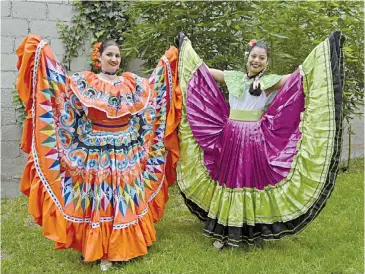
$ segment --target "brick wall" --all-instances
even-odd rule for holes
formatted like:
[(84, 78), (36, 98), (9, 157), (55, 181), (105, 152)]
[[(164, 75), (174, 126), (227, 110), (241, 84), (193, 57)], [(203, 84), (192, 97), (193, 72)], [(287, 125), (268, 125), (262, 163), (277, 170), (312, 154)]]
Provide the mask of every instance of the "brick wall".
[[(26, 35), (31, 34), (36, 34), (47, 38), (58, 60), (62, 61), (64, 51), (64, 47), (62, 41), (59, 37), (56, 24), (58, 19), (63, 23), (70, 23), (72, 17), (76, 12), (73, 7), (72, 0), (60, 0), (56, 1), (46, 0), (42, 1), (38, 0), (29, 0), (5, 1), (1, 0), (1, 115), (1, 125), (2, 129), (1, 148), (1, 178), (3, 182), (6, 181), (12, 182), (19, 179), (26, 161), (26, 155), (19, 149), (19, 145), (21, 136), (21, 127), (15, 124), (17, 115), (13, 105), (11, 91), (15, 84), (17, 73), (16, 65), (17, 59), (15, 52), (17, 47)], [(85, 41), (85, 45), (79, 50), (79, 56), (71, 61), (69, 75), (76, 71), (84, 70), (88, 68), (88, 59), (90, 55), (90, 41)], [(128, 70), (140, 74), (140, 60), (133, 60), (128, 66)]]
[[(18, 181), (26, 161), (26, 155), (19, 150), (19, 141), (21, 137), (21, 127), (15, 124), (16, 118), (16, 111), (12, 102), (12, 97), (11, 90), (13, 87), (17, 76), (16, 63), (17, 59), (15, 53), (16, 48), (26, 35), (32, 33), (40, 35), (48, 39), (58, 59), (61, 60), (64, 52), (64, 48), (61, 41), (58, 36), (56, 24), (57, 19), (65, 23), (70, 21), (75, 12), (71, 0), (48, 1), (36, 1), (32, 0), (24, 1), (16, 0), (18, 1), (1, 1), (1, 113), (1, 125), (2, 129), (1, 150), (1, 177), (3, 182), (6, 181), (11, 182)], [(352, 158), (359, 157), (364, 157), (364, 128), (362, 119), (355, 119), (352, 123), (352, 129), (357, 133), (352, 139)], [(79, 50), (79, 57), (71, 62), (71, 71), (83, 70), (88, 68), (87, 60), (90, 54), (89, 41), (85, 41), (85, 45)], [(129, 64), (128, 70), (139, 73), (139, 67), (141, 63), (139, 60), (135, 60)], [(344, 138), (344, 150), (341, 157), (346, 160), (348, 148), (348, 139), (345, 133)]]
[[(55, 21), (59, 20), (64, 23), (69, 23), (75, 11), (71, 0), (55, 1), (33, 1), (35, 0), (21, 1), (1, 1), (1, 115), (1, 127), (2, 131), (1, 146), (1, 176), (2, 182), (7, 181), (13, 181), (19, 179), (26, 161), (26, 155), (19, 149), (19, 145), (21, 136), (21, 127), (16, 124), (16, 111), (13, 104), (11, 91), (15, 84), (17, 73), (16, 65), (17, 59), (15, 52), (17, 47), (26, 35), (31, 34), (38, 34), (48, 39), (56, 55), (58, 60), (62, 60), (64, 49), (62, 42), (59, 38)], [(73, 61), (71, 65), (71, 70), (87, 69), (87, 60), (89, 56), (89, 49), (84, 47), (79, 51), (80, 57)]]

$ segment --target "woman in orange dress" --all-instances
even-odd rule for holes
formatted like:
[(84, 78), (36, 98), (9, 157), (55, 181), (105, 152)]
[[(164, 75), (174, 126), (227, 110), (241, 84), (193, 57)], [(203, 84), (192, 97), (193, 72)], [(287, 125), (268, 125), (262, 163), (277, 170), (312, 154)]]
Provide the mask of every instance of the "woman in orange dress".
[(55, 242), (56, 249), (73, 248), (81, 252), (85, 261), (95, 261), (101, 259), (101, 270), (106, 270), (112, 261), (127, 261), (133, 258), (147, 253), (147, 248), (157, 239), (154, 224), (162, 218), (168, 196), (167, 189), (176, 179), (176, 165), (179, 155), (176, 131), (181, 115), (181, 94), (177, 84), (177, 49), (172, 47), (163, 55), (150, 78), (146, 79), (128, 72), (117, 75), (121, 59), (119, 46), (114, 41), (107, 41), (100, 45), (98, 56), (101, 66), (101, 73), (97, 74), (89, 71), (75, 73), (70, 77), (66, 75), (61, 65), (56, 59), (47, 41), (35, 35), (28, 35), (17, 48), (19, 75), (17, 81), (18, 94), (26, 106), (27, 118), (24, 122), (21, 149), (30, 155), (21, 180), (20, 190), (29, 197), (29, 211), (37, 223), (42, 226), (42, 234)]

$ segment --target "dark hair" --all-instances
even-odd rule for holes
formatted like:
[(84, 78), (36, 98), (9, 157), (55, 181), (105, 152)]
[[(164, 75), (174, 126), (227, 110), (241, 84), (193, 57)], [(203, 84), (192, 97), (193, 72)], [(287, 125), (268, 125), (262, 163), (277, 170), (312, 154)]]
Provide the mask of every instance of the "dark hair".
[(251, 52), (253, 48), (257, 47), (260, 48), (265, 49), (267, 54), (267, 58), (271, 57), (270, 56), (270, 53), (268, 45), (264, 42), (262, 41), (258, 41), (256, 44), (251, 47), (249, 47), (249, 53)]
[(103, 42), (102, 43), (100, 46), (99, 50), (100, 56), (106, 48), (110, 46), (117, 46), (120, 50), (120, 46), (113, 40), (107, 40)]
[[(254, 96), (260, 96), (262, 92), (261, 88), (259, 82), (254, 90), (253, 86), (255, 81), (256, 83), (265, 72), (266, 68), (264, 68), (264, 69), (257, 74), (257, 75), (249, 77), (250, 79), (255, 78), (255, 79), (250, 86), (249, 91), (250, 94)], [(249, 48), (249, 54), (251, 53), (252, 49), (256, 47), (261, 48), (266, 50), (267, 55), (267, 59), (269, 59), (270, 55), (270, 52), (268, 47), (267, 44), (261, 41), (258, 41), (256, 44)]]

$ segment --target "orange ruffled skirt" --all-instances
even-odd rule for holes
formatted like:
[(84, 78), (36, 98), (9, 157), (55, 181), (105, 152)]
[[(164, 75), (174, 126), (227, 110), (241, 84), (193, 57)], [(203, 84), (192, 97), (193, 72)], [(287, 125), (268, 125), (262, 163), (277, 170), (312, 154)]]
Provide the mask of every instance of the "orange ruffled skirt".
[(21, 180), (20, 190), (29, 197), (29, 211), (37, 223), (42, 226), (42, 234), (55, 242), (56, 249), (73, 248), (81, 252), (86, 261), (94, 261), (102, 258), (114, 261), (126, 261), (147, 253), (147, 248), (157, 239), (154, 224), (162, 218), (168, 197), (168, 188), (176, 179), (176, 164), (179, 157), (179, 152), (176, 129), (181, 119), (181, 93), (177, 83), (177, 49), (171, 47), (160, 60), (154, 72), (148, 80), (129, 73), (123, 74), (120, 82), (104, 82), (90, 72), (78, 73), (70, 77), (66, 75), (62, 67), (57, 61), (47, 41), (37, 36), (31, 35), (25, 38), (17, 49), (19, 74), (17, 84), (19, 95), (26, 106), (27, 118), (24, 123), (21, 149), (30, 155)]

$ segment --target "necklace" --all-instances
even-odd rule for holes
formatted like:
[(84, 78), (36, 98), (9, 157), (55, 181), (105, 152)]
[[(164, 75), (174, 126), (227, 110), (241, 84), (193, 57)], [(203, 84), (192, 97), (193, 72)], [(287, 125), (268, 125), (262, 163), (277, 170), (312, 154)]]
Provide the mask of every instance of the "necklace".
[(248, 73), (247, 71), (246, 76), (248, 79), (252, 79), (256, 77), (258, 74), (253, 75), (249, 76)]
[(108, 75), (116, 75), (117, 72), (115, 72), (113, 73), (102, 70), (101, 69), (101, 73)]
[(111, 80), (116, 80), (111, 77), (112, 76), (114, 76), (118, 73), (116, 72), (112, 73), (102, 70), (100, 72), (105, 75)]

